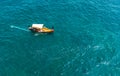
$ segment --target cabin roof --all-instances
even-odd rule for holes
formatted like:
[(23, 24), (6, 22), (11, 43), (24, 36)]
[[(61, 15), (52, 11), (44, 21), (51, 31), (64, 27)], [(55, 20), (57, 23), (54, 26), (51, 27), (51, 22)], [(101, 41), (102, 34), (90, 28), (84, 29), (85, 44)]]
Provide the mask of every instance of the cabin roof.
[(43, 28), (44, 24), (32, 24), (32, 27), (35, 28)]

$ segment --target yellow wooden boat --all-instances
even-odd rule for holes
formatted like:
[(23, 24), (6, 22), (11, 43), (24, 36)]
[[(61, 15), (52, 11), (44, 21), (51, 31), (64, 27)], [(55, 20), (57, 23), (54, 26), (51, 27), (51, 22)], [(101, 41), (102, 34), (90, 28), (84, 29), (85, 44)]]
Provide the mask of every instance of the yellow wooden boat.
[(31, 28), (30, 26), (29, 29), (30, 30), (33, 32), (48, 33), (50, 33), (54, 32), (54, 28), (50, 29), (44, 26), (44, 24), (32, 24)]

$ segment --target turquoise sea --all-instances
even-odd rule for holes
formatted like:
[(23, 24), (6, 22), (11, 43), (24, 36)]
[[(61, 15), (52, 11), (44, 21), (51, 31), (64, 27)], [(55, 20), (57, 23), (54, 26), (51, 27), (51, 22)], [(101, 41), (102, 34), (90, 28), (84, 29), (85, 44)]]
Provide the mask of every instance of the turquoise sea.
[[(120, 76), (120, 0), (0, 0), (0, 56), (0, 76)], [(55, 32), (52, 34), (45, 34), (33, 33), (28, 30), (28, 26), (30, 26), (35, 23), (40, 23), (45, 25), (50, 28), (54, 25)]]

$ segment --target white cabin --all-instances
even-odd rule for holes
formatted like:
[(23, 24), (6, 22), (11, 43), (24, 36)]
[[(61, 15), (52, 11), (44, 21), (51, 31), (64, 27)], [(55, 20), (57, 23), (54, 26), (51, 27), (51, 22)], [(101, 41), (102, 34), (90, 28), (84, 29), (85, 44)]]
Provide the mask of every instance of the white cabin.
[(32, 24), (32, 27), (35, 28), (41, 28), (39, 29), (43, 28), (44, 24)]

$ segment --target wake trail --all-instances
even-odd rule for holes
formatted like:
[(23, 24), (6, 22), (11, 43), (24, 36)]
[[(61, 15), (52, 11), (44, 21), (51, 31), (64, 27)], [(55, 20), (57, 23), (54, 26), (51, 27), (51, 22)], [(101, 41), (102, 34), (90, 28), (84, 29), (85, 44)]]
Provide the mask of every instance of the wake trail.
[(14, 28), (24, 31), (29, 32), (29, 30), (16, 26), (12, 25), (9, 27)]

